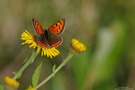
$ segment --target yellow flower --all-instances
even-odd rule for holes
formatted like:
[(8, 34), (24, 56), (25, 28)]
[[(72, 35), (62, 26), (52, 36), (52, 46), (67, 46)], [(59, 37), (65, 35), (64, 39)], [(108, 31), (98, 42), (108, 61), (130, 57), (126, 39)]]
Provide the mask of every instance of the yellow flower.
[(20, 83), (18, 82), (14, 79), (7, 76), (6, 78), (5, 76), (5, 82), (7, 85), (8, 86), (13, 88), (17, 88), (18, 87)]
[(36, 51), (39, 53), (41, 49), (41, 55), (43, 55), (51, 58), (54, 57), (55, 57), (60, 54), (59, 50), (57, 50), (57, 49), (53, 47), (51, 48), (45, 47), (41, 47), (37, 42), (37, 36), (35, 35), (30, 34), (26, 29), (22, 34), (21, 36), (21, 40), (25, 41), (22, 43), (22, 45), (27, 44), (32, 44), (28, 47), (32, 48), (36, 48)]
[(30, 86), (25, 90), (37, 90), (35, 89), (31, 86)]
[(80, 53), (86, 50), (86, 46), (82, 43), (75, 39), (72, 39), (71, 42), (71, 46), (73, 50), (71, 51), (75, 54), (76, 53)]

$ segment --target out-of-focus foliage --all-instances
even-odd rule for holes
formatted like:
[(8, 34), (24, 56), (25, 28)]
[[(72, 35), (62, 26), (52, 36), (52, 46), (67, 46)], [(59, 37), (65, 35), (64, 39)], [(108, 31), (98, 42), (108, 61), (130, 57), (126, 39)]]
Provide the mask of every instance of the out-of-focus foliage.
[(58, 57), (51, 59), (39, 55), (36, 59), (34, 63), (28, 67), (23, 74), (21, 79), (17, 79), (21, 84), (18, 90), (24, 90), (27, 86), (31, 84), (32, 75), (37, 65), (41, 62), (43, 62), (43, 65), (41, 75), (39, 82), (49, 75), (51, 73), (53, 65), (56, 64), (57, 67), (67, 55), (69, 51), (71, 38), (75, 37), (85, 44), (87, 46), (87, 50), (83, 53), (73, 58), (56, 76), (43, 86), (39, 90), (113, 90), (118, 89), (122, 87), (131, 89), (135, 89), (135, 76), (134, 72), (135, 64), (135, 1), (133, 0), (1, 0), (0, 3), (0, 83), (4, 83), (4, 77), (8, 75), (8, 76), (12, 76), (12, 72), (17, 71), (23, 63), (24, 58), (28, 55), (32, 53), (32, 49), (29, 49), (27, 45), (22, 47), (20, 37), (21, 33), (26, 29), (31, 33), (36, 34), (33, 28), (31, 19), (34, 18), (45, 28), (49, 27), (51, 25), (57, 21), (62, 18), (66, 18), (66, 25), (64, 33), (62, 34), (63, 38), (63, 42), (61, 46), (58, 47), (61, 53)]

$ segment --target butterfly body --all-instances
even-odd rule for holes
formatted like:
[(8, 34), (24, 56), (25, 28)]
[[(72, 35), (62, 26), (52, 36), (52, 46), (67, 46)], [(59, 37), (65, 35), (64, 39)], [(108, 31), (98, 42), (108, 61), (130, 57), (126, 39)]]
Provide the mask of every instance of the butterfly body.
[(65, 24), (65, 19), (62, 19), (57, 22), (51, 26), (47, 29), (43, 30), (42, 26), (34, 19), (32, 19), (33, 23), (33, 25), (37, 33), (37, 41), (40, 46), (45, 47), (55, 47), (59, 46), (62, 42), (62, 40), (63, 40), (61, 35), (63, 31)]

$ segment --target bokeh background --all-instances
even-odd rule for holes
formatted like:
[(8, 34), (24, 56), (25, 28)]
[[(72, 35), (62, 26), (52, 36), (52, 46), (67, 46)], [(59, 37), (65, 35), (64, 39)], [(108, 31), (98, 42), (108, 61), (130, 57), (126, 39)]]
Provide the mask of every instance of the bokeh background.
[(135, 0), (0, 0), (0, 83), (4, 85), (4, 76), (13, 76), (12, 72), (19, 70), (26, 56), (31, 54), (33, 50), (28, 47), (28, 45), (21, 46), (21, 42), (20, 37), (22, 32), (26, 29), (33, 34), (35, 34), (32, 24), (31, 18), (35, 18), (45, 29), (57, 21), (62, 18), (66, 18), (66, 26), (65, 30), (63, 34), (63, 41), (62, 45), (58, 47), (61, 53), (58, 57), (52, 59), (42, 56), (42, 58), (39, 54), (34, 63), (29, 66), (24, 72), (21, 78), (17, 80), (21, 83), (21, 84), (18, 90), (24, 90), (27, 86), (31, 85), (31, 77), (36, 67), (43, 61), (43, 64), (40, 82), (52, 72), (52, 67), (55, 63), (58, 66), (67, 55), (69, 51), (70, 47), (70, 40), (73, 38), (79, 39), (82, 42), (87, 46), (87, 50), (77, 56), (73, 57), (71, 61), (63, 68), (56, 75), (56, 76), (49, 81), (43, 86), (38, 90), (122, 90), (119, 88), (124, 88), (130, 90), (135, 89), (135, 35)]

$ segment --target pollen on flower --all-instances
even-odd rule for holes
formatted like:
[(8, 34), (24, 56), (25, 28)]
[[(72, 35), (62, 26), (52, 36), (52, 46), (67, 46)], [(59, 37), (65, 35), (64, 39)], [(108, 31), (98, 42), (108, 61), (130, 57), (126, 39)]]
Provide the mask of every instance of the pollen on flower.
[(30, 34), (26, 29), (22, 34), (21, 36), (21, 40), (25, 41), (22, 43), (22, 45), (26, 44), (30, 44), (29, 48), (30, 47), (31, 48), (36, 48), (36, 52), (38, 52), (38, 54), (41, 50), (41, 55), (43, 55), (51, 58), (54, 57), (55, 57), (60, 54), (59, 50), (55, 49), (57, 48), (51, 47), (53, 48), (47, 47), (41, 47), (37, 42), (37, 36), (35, 35)]
[(25, 90), (37, 90), (35, 89), (31, 86), (30, 86)]
[(7, 76), (6, 78), (5, 76), (5, 81), (6, 85), (13, 88), (17, 88), (18, 87), (20, 83), (18, 82), (14, 79)]
[(80, 53), (86, 50), (86, 46), (82, 43), (75, 39), (72, 39), (71, 42), (71, 46), (73, 50), (77, 53)]

